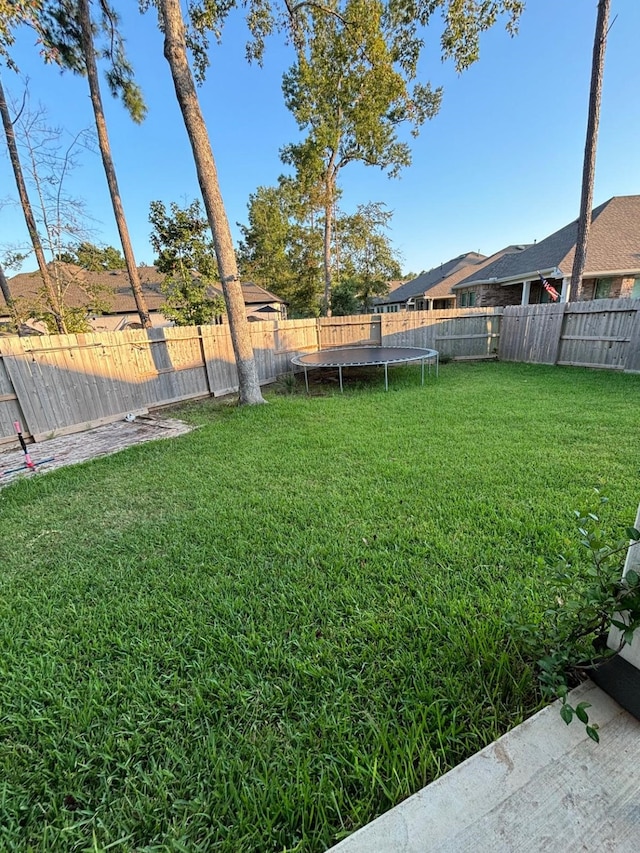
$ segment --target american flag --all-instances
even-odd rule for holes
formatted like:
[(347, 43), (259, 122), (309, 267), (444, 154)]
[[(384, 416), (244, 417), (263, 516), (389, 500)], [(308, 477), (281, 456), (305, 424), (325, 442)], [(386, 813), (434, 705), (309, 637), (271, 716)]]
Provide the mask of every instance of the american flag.
[(560, 295), (556, 289), (539, 273), (540, 279), (544, 288), (550, 296), (551, 300), (555, 302), (559, 299)]

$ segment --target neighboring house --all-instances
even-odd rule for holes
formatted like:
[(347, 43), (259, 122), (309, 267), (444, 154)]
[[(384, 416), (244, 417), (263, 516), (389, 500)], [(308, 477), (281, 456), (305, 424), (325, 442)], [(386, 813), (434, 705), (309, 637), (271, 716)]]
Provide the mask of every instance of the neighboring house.
[[(471, 274), (476, 275), (483, 269), (508, 253), (518, 253), (528, 247), (520, 245), (507, 247), (489, 257), (473, 252), (461, 255), (436, 268), (424, 273), (391, 292), (383, 299), (375, 300), (374, 311), (378, 313), (395, 312), (405, 310), (439, 310), (456, 308), (456, 295), (452, 288)], [(474, 299), (465, 298), (462, 307), (473, 307), (475, 303)]]
[[(141, 328), (128, 276), (125, 270), (93, 272), (65, 263), (65, 271), (72, 282), (66, 293), (66, 302), (71, 306), (80, 306), (87, 303), (87, 296), (83, 286), (99, 287), (108, 307), (103, 314), (92, 314), (89, 318), (90, 326), (97, 331), (112, 331), (133, 328)], [(278, 297), (253, 283), (241, 283), (249, 320), (286, 319), (286, 303)], [(143, 294), (148, 308), (153, 327), (174, 325), (161, 312), (165, 297), (162, 291), (162, 275), (152, 266), (140, 266), (139, 271)], [(13, 299), (33, 302), (38, 300), (42, 282), (39, 272), (20, 273), (8, 281)], [(4, 300), (0, 295), (0, 321), (9, 317)], [(222, 290), (218, 285), (210, 289), (217, 295), (222, 295)], [(38, 328), (43, 324), (30, 323), (33, 327)]]
[(516, 254), (510, 253), (481, 268), (475, 269), (453, 286), (457, 308), (472, 304), (479, 306), (498, 306), (552, 302), (550, 295), (543, 285), (542, 277), (558, 292), (561, 302), (623, 297), (640, 298), (640, 195), (614, 197), (593, 210), (585, 268), (579, 292), (570, 294), (570, 285), (577, 235), (577, 220), (537, 243)]
[[(248, 320), (253, 321), (287, 319), (287, 303), (283, 300), (256, 284), (251, 282), (241, 283), (247, 314)], [(216, 288), (217, 292), (222, 296), (222, 288)]]
[(471, 252), (459, 256), (446, 262), (437, 267), (422, 273), (418, 277), (395, 288), (384, 297), (380, 297), (373, 300), (373, 313), (388, 313), (409, 310), (429, 310), (443, 308), (455, 307), (455, 297), (450, 294), (449, 287), (443, 285), (449, 276), (464, 269), (468, 271), (471, 266), (481, 262), (486, 257), (477, 253)]
[[(527, 249), (526, 245), (513, 245), (502, 249), (490, 256), (484, 258), (471, 266), (466, 266), (456, 270), (440, 283), (435, 285), (428, 291), (428, 295), (432, 300), (434, 308), (476, 307), (475, 299), (468, 297), (460, 300), (459, 304), (453, 288), (461, 281), (468, 277), (472, 268), (472, 275), (480, 275), (481, 271), (507, 254), (517, 254)], [(437, 303), (446, 297), (447, 305)]]

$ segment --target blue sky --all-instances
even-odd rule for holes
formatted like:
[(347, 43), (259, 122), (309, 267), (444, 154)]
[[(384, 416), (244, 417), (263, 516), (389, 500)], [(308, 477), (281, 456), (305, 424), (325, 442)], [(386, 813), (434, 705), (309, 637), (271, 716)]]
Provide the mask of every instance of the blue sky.
[[(438, 31), (428, 32), (421, 77), (445, 88), (442, 109), (412, 143), (413, 164), (394, 180), (378, 170), (354, 165), (343, 171), (341, 207), (347, 212), (368, 201), (383, 201), (393, 213), (391, 238), (403, 257), (403, 270), (421, 272), (469, 250), (490, 254), (506, 245), (541, 239), (578, 216), (591, 60), (597, 0), (528, 0), (517, 37), (511, 38), (500, 24), (482, 37), (480, 60), (461, 76), (439, 58)], [(296, 125), (282, 102), (281, 75), (293, 60), (292, 51), (277, 37), (269, 41), (263, 68), (248, 65), (244, 57), (245, 27), (239, 12), (225, 27), (222, 46), (213, 45), (208, 78), (200, 92), (227, 209), (236, 240), (240, 235), (235, 222), (246, 222), (248, 197), (259, 185), (274, 185), (283, 169), (278, 149), (298, 136)], [(127, 46), (150, 111), (142, 126), (134, 125), (118, 102), (104, 94), (113, 152), (126, 214), (138, 263), (152, 263), (148, 217), (150, 201), (188, 203), (199, 195), (194, 167), (153, 13), (139, 16), (136, 3), (120, 3)], [(640, 0), (612, 0), (612, 22), (607, 49), (594, 206), (615, 195), (640, 194), (640, 64), (637, 60)], [(52, 123), (74, 133), (93, 124), (86, 81), (43, 65), (27, 33), (19, 38), (15, 53), (22, 73), (30, 78), (31, 99), (46, 106)], [(67, 188), (83, 199), (95, 221), (94, 242), (119, 245), (99, 155), (86, 155)], [(19, 210), (6, 202), (0, 210), (0, 248), (27, 240)], [(15, 197), (14, 184), (4, 146), (0, 156), (0, 198)], [(6, 90), (18, 94), (21, 83), (10, 71), (1, 72)], [(22, 268), (36, 268), (32, 258)]]

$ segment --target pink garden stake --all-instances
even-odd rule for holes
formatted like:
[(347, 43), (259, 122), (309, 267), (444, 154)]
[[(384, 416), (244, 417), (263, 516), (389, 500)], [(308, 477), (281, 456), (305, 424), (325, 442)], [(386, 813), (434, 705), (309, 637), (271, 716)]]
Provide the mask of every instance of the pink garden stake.
[(20, 421), (15, 421), (14, 426), (21, 446), (24, 453), (25, 461), (25, 467), (31, 470), (35, 470), (36, 465), (33, 461), (30, 456), (25, 442), (22, 434), (21, 425)]

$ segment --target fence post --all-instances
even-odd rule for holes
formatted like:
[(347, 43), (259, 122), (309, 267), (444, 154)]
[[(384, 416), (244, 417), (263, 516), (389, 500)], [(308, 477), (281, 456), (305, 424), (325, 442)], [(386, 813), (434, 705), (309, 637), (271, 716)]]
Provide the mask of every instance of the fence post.
[[(370, 321), (372, 326), (372, 330), (371, 339), (376, 341), (376, 345), (381, 346), (382, 344), (381, 319), (381, 314), (370, 314)], [(374, 330), (377, 331), (375, 335), (373, 334)]]
[(549, 352), (550, 363), (555, 365), (558, 361), (562, 337), (565, 326), (565, 320), (567, 307), (569, 303), (563, 302), (558, 307), (560, 316), (555, 323), (551, 325), (551, 330), (555, 337), (550, 340), (548, 354)]
[(207, 361), (202, 331), (202, 326), (198, 324), (197, 329), (199, 348), (202, 360), (207, 389), (209, 396), (213, 396), (213, 391), (207, 367)]
[(514, 360), (513, 326), (517, 321), (515, 314), (515, 306), (504, 306), (500, 319), (500, 336), (498, 340), (498, 351), (497, 355), (499, 361), (505, 361)]
[(635, 316), (632, 322), (629, 342), (626, 351), (625, 368), (625, 372), (630, 373), (640, 373), (640, 310), (636, 309)]

